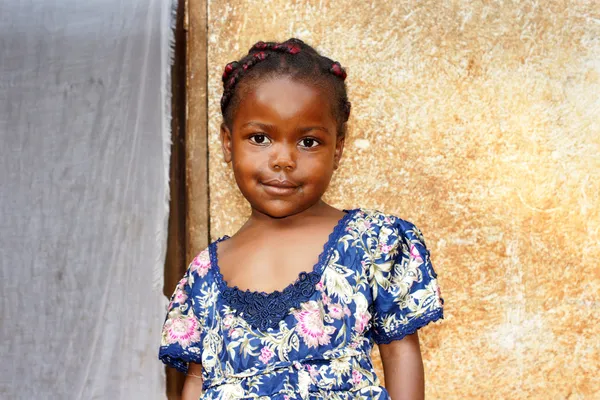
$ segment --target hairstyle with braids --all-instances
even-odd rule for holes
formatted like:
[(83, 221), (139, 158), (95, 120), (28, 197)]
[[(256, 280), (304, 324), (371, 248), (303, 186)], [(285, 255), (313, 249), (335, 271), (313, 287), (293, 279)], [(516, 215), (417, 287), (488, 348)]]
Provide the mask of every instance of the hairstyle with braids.
[(346, 72), (339, 63), (319, 54), (315, 49), (295, 37), (281, 43), (260, 41), (253, 45), (246, 56), (240, 60), (231, 62), (226, 65), (222, 78), (224, 91), (221, 100), (221, 109), (225, 124), (231, 128), (235, 111), (239, 104), (242, 87), (249, 83), (259, 79), (277, 76), (288, 76), (312, 84), (324, 86), (332, 92), (332, 112), (338, 124), (338, 135), (344, 135), (347, 121), (349, 117), (351, 106), (347, 96), (347, 91), (345, 82)]

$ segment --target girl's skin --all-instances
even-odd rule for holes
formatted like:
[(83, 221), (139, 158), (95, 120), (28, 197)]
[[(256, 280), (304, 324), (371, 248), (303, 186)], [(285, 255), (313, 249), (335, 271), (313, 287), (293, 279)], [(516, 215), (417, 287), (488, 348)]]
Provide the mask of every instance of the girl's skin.
[[(233, 237), (218, 244), (219, 267), (229, 286), (237, 286), (242, 290), (270, 292), (283, 289), (297, 279), (300, 272), (310, 272), (331, 232), (344, 213), (321, 200), (340, 161), (343, 151), (345, 138), (337, 133), (337, 122), (332, 113), (328, 89), (308, 84), (286, 77), (275, 77), (256, 81), (246, 88), (233, 118), (231, 131), (224, 123), (221, 128), (222, 148), (226, 162), (231, 162), (237, 184), (252, 208), (251, 217)], [(424, 374), (417, 332), (393, 343), (379, 346), (386, 379), (386, 389), (394, 400), (424, 398)], [(183, 391), (183, 400), (196, 400), (202, 395), (201, 365), (190, 363)]]

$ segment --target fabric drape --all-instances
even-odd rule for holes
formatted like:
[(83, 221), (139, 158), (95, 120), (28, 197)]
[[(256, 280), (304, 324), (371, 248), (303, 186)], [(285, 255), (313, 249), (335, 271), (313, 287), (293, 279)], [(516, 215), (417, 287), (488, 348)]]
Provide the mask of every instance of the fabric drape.
[(162, 280), (166, 241), (168, 206), (168, 175), (170, 148), (170, 69), (172, 53), (173, 2), (153, 0), (107, 0), (79, 1), (7, 0), (0, 2), (0, 351), (0, 399), (164, 399), (164, 370), (156, 355), (167, 300), (162, 294)]

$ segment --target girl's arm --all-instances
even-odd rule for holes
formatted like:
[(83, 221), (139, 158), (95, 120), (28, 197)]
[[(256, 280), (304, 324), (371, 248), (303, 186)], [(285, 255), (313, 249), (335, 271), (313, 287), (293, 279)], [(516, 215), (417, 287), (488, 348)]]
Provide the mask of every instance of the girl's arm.
[(379, 348), (384, 370), (385, 386), (392, 400), (424, 400), (424, 371), (419, 342), (418, 334), (416, 331), (414, 334), (408, 335), (400, 340), (395, 340), (388, 344), (380, 344)]
[(202, 368), (200, 364), (192, 363), (190, 361), (188, 368), (188, 373), (185, 379), (182, 395), (182, 400), (198, 400), (202, 394), (202, 387), (203, 383), (202, 372)]

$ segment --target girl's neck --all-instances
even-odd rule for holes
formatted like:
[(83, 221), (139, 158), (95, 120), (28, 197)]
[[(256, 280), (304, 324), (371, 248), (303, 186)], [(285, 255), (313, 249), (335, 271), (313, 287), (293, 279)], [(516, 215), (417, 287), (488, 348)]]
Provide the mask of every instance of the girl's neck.
[(243, 228), (258, 227), (270, 229), (284, 229), (294, 227), (308, 223), (313, 218), (332, 216), (339, 214), (338, 210), (321, 200), (305, 210), (292, 215), (280, 218), (274, 218), (253, 208), (250, 217)]

